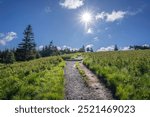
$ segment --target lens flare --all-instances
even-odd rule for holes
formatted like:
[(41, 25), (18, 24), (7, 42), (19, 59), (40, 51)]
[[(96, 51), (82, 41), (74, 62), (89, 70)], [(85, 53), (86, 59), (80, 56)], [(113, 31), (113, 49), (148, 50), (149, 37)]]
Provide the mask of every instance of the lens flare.
[(84, 12), (81, 16), (81, 22), (86, 23), (88, 24), (92, 22), (92, 16), (90, 12)]

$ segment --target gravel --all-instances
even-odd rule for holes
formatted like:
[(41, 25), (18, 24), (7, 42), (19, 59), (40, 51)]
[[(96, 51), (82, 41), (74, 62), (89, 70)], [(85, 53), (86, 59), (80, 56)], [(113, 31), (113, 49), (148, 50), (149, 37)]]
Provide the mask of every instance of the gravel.
[(75, 66), (76, 61), (66, 61), (66, 66), (64, 71), (65, 73), (65, 100), (104, 100), (113, 99), (111, 94), (109, 90), (101, 83), (100, 82), (96, 88), (95, 88), (88, 86), (79, 73)]

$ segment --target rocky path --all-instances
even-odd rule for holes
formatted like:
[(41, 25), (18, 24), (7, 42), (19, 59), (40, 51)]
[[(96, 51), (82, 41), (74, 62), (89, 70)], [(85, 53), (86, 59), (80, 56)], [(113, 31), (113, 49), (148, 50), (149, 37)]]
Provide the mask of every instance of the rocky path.
[(66, 62), (65, 73), (65, 99), (68, 100), (102, 100), (113, 99), (110, 91), (106, 88), (105, 87), (102, 83), (100, 83), (96, 76), (89, 71), (88, 70), (87, 68), (81, 65), (81, 68), (84, 69), (89, 76), (89, 83), (86, 83), (81, 76), (75, 66), (76, 61), (68, 61)]

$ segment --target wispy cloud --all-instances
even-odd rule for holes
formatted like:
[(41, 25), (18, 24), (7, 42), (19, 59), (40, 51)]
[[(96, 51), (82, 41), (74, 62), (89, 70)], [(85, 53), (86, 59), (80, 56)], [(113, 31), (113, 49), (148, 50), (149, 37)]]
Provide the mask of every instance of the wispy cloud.
[(41, 45), (37, 48), (40, 50), (41, 50), (45, 47), (42, 45)]
[(99, 41), (99, 36), (98, 38), (97, 36), (93, 38), (95, 42)]
[(112, 13), (111, 14), (107, 14), (106, 22), (107, 21), (108, 22), (112, 22), (123, 19), (127, 13), (128, 12), (122, 11), (112, 11)]
[[(104, 51), (114, 51), (115, 45), (113, 45), (106, 47), (102, 47), (98, 49), (97, 48), (97, 52)], [(120, 46), (119, 51), (123, 51), (134, 50), (132, 49), (128, 46), (124, 46), (126, 47), (121, 47)]]
[(102, 51), (113, 51), (115, 46), (113, 45), (106, 47), (102, 47), (97, 50), (97, 52)]
[(63, 0), (59, 2), (60, 5), (65, 8), (70, 9), (76, 9), (84, 5), (84, 0)]
[(60, 50), (61, 50), (61, 47), (57, 46), (57, 49)]
[(80, 50), (78, 48), (74, 48), (69, 46), (64, 45), (63, 47), (59, 47), (60, 50), (63, 50), (68, 49), (72, 51)]
[(91, 44), (89, 44), (85, 46), (86, 50), (87, 48), (91, 48), (95, 45)]
[(0, 45), (5, 45), (6, 43), (4, 40), (0, 40)]
[(105, 12), (100, 12), (102, 13), (97, 13), (96, 17), (95, 15), (96, 20), (104, 20), (106, 18), (106, 14), (108, 13)]
[(7, 34), (1, 33), (0, 34), (0, 45), (6, 45), (6, 43), (11, 41), (16, 38), (17, 38), (17, 34), (14, 32), (8, 32)]
[(135, 11), (128, 11), (127, 14), (133, 16), (138, 14), (142, 12), (143, 12), (143, 8), (140, 8)]
[(45, 12), (48, 13), (52, 12), (51, 8), (48, 6), (46, 7), (45, 8)]
[(104, 12), (98, 13), (97, 13), (96, 17), (95, 15), (96, 20), (103, 20), (107, 22), (112, 22), (120, 20), (124, 18), (127, 13), (126, 11), (120, 11), (122, 10), (118, 11), (113, 10), (111, 13)]
[(119, 49), (123, 51), (131, 50), (129, 46), (127, 46), (125, 47)]
[(109, 12), (105, 12), (105, 11), (97, 13), (95, 17), (96, 21), (97, 20), (109, 22), (113, 22), (118, 21), (123, 19), (127, 16), (133, 16), (138, 14), (142, 12), (143, 10), (143, 8), (140, 8), (135, 11), (127, 11), (117, 10), (119, 11), (113, 10), (110, 14)]
[(91, 28), (90, 27), (87, 31), (88, 34), (93, 34), (93, 29)]

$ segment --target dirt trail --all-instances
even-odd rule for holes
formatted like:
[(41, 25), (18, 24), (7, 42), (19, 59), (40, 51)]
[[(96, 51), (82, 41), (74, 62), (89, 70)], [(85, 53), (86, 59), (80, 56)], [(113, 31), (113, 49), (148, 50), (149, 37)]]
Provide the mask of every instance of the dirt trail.
[(65, 99), (68, 100), (102, 100), (113, 99), (111, 93), (103, 84), (104, 83), (99, 82), (99, 81), (95, 75), (91, 72), (85, 67), (81, 64), (81, 68), (88, 74), (89, 78), (89, 83), (88, 81), (87, 85), (79, 73), (75, 66), (76, 61), (68, 61), (66, 62), (65, 73)]

